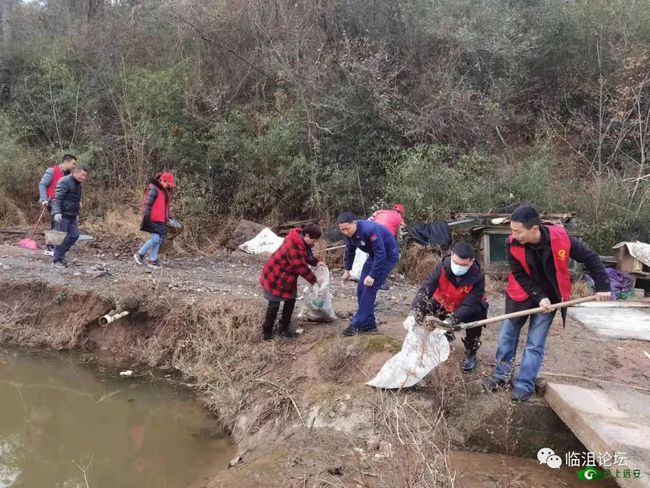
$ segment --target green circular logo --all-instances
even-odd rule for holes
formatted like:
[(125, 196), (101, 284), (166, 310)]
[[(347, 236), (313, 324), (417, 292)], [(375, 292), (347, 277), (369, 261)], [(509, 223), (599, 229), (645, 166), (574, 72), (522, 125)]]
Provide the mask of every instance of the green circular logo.
[(604, 472), (600, 469), (595, 467), (586, 467), (578, 471), (577, 475), (579, 480), (586, 481), (594, 481), (602, 479), (604, 476)]

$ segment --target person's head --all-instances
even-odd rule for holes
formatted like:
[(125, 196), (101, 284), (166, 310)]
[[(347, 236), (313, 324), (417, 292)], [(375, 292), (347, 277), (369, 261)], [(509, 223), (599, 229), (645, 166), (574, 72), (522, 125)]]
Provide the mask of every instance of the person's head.
[(351, 237), (355, 234), (357, 229), (357, 225), (355, 217), (351, 212), (343, 212), (338, 216), (337, 221), (340, 231), (347, 237)]
[(454, 246), (451, 257), (451, 269), (454, 275), (461, 276), (467, 273), (472, 266), (475, 260), (475, 252), (471, 245), (465, 241), (459, 241)]
[(540, 242), (541, 238), (540, 226), (542, 225), (539, 213), (533, 207), (527, 206), (521, 206), (514, 211), (510, 218), (511, 221), (510, 226), (513, 238), (522, 244), (536, 244)]
[(401, 204), (398, 203), (393, 206), (393, 209), (400, 213), (403, 217), (405, 211), (405, 207)]
[(65, 154), (62, 159), (61, 168), (65, 171), (71, 172), (75, 168), (77, 163), (77, 157), (71, 154)]
[(302, 230), (302, 233), (304, 237), (305, 242), (309, 245), (314, 244), (317, 240), (321, 238), (322, 234), (322, 230), (320, 226), (313, 223), (311, 223), (304, 226)]
[(86, 181), (88, 173), (88, 169), (83, 166), (78, 166), (73, 169), (72, 174), (73, 178), (75, 178), (78, 182), (82, 183)]
[(161, 173), (159, 179), (159, 181), (162, 187), (166, 189), (175, 189), (176, 186), (174, 177), (172, 173), (170, 172), (164, 171), (166, 172)]

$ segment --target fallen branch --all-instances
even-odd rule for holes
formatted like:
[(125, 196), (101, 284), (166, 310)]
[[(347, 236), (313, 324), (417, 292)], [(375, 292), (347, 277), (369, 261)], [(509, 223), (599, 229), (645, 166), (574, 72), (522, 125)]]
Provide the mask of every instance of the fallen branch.
[(303, 425), (303, 426), (307, 427), (306, 423), (296, 403), (290, 393), (287, 389), (277, 384), (270, 381), (259, 378), (254, 381), (262, 383), (267, 384), (276, 388), (277, 389), (284, 391), (290, 400), (300, 419)]
[(539, 376), (565, 377), (565, 378), (580, 379), (589, 381), (593, 381), (618, 386), (626, 387), (646, 392), (650, 392), (650, 389), (645, 388), (623, 383), (614, 382), (606, 380), (596, 378), (592, 378), (584, 376), (568, 374), (560, 373), (545, 372), (541, 372)]

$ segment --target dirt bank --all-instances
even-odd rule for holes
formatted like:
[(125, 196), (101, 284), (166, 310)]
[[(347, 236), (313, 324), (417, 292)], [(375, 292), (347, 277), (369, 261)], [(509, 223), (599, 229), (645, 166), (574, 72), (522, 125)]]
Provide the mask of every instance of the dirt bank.
[[(486, 329), (480, 354), (481, 366), (475, 374), (463, 375), (457, 366), (463, 354), (458, 340), (452, 358), (417, 389), (396, 394), (378, 392), (363, 385), (399, 347), (404, 333), (401, 324), (416, 287), (396, 278), (391, 281), (391, 290), (381, 293), (378, 307), (381, 335), (346, 339), (339, 335), (354, 307), (354, 285), (334, 283), (335, 306), (342, 319), (332, 324), (301, 324), (306, 332), (294, 341), (260, 342), (259, 324), (264, 302), (260, 299), (256, 281), (263, 260), (237, 253), (167, 259), (165, 269), (148, 272), (132, 263), (129, 253), (81, 247), (73, 254), (77, 261), (66, 270), (54, 269), (43, 256), (11, 246), (0, 246), (0, 276), (4, 287), (0, 311), (0, 340), (4, 343), (84, 350), (101, 361), (128, 365), (138, 373), (152, 367), (177, 372), (215, 414), (237, 442), (242, 463), (224, 473), (206, 478), (201, 486), (413, 486), (454, 485), (459, 468), (448, 463), (450, 450), (505, 452), (526, 456), (550, 442), (573, 448), (577, 441), (539, 398), (525, 405), (513, 406), (504, 395), (482, 395), (479, 384), (492, 370), (497, 328)], [(640, 342), (602, 340), (571, 320), (564, 330), (558, 322), (552, 330), (544, 370), (556, 373), (567, 373), (647, 386), (649, 378)], [(130, 316), (106, 327), (99, 326), (97, 318), (115, 307), (131, 309)], [(95, 264), (104, 264), (112, 274), (96, 278), (85, 271)], [(498, 314), (502, 300), (495, 297), (491, 314)]]

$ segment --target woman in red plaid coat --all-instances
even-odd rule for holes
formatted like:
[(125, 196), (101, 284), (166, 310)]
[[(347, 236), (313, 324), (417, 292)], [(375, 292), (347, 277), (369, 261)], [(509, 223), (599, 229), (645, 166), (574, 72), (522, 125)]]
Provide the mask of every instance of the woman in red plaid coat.
[(291, 230), (278, 250), (273, 253), (265, 265), (259, 280), (264, 290), (264, 296), (268, 301), (266, 316), (263, 325), (263, 340), (271, 340), (273, 336), (273, 329), (276, 317), (280, 307), (280, 303), (284, 301), (280, 323), (280, 335), (287, 337), (296, 337), (295, 332), (291, 331), (289, 325), (294, 310), (297, 292), (297, 284), (298, 276), (301, 276), (313, 286), (318, 281), (309, 266), (323, 265), (314, 256), (312, 250), (314, 243), (321, 237), (322, 233), (320, 226), (313, 224), (308, 224), (303, 229), (297, 228)]

